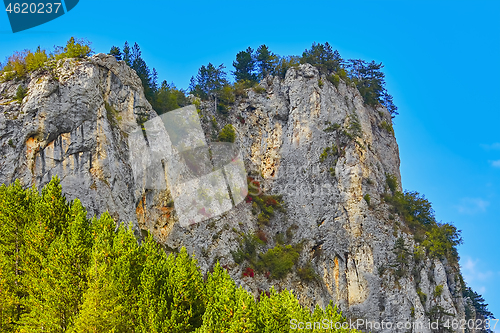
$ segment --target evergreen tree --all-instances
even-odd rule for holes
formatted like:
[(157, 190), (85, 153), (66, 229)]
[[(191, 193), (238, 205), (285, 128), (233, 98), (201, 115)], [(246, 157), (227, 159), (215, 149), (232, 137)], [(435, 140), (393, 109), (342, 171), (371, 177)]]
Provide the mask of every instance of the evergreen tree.
[(258, 322), (259, 332), (267, 333), (290, 332), (290, 322), (292, 319), (296, 319), (300, 322), (305, 322), (310, 321), (310, 316), (309, 311), (302, 308), (292, 293), (286, 290), (279, 293), (272, 287), (267, 297), (263, 292), (260, 296), (260, 300), (258, 303)]
[(24, 304), (27, 293), (23, 277), (25, 269), (24, 262), (25, 239), (24, 234), (24, 229), (30, 218), (30, 201), (32, 193), (22, 189), (19, 180), (10, 186), (1, 185), (0, 190), (0, 299), (0, 331), (5, 332), (15, 332), (22, 314), (26, 311)]
[(117, 62), (118, 61), (122, 60), (122, 55), (119, 47), (113, 46), (112, 46), (109, 53), (107, 54), (112, 55), (116, 58)]
[(239, 52), (236, 56), (236, 61), (233, 61), (233, 66), (235, 67), (235, 71), (232, 72), (236, 79), (236, 81), (252, 81), (257, 82), (257, 75), (254, 73), (256, 64), (254, 53), (254, 50), (249, 46), (246, 51)]
[(140, 280), (138, 298), (138, 324), (137, 332), (146, 333), (153, 333), (168, 332), (164, 324), (170, 317), (170, 306), (172, 297), (168, 292), (168, 285), (170, 282), (169, 274), (172, 261), (167, 260), (168, 258), (166, 254), (154, 240), (150, 233), (140, 248), (144, 257), (143, 269), (141, 273)]
[(337, 51), (333, 52), (332, 48), (328, 42), (324, 44), (319, 44), (313, 43), (310, 49), (304, 51), (301, 59), (300, 60), (301, 63), (308, 63), (313, 65), (318, 68), (321, 74), (329, 74), (334, 71), (338, 71), (340, 68), (341, 59), (340, 55)]
[(132, 65), (132, 58), (130, 52), (131, 52), (130, 47), (127, 41), (126, 41), (123, 48), (123, 59), (128, 66), (131, 67)]
[(195, 329), (201, 326), (203, 313), (205, 312), (205, 292), (202, 274), (197, 266), (196, 260), (190, 257), (184, 247), (177, 256), (170, 255), (168, 259), (169, 274), (169, 282), (167, 286), (167, 300), (169, 300), (169, 316), (163, 325), (166, 332), (191, 332)]
[(199, 70), (197, 75), (195, 79), (191, 80), (190, 87), (192, 93), (199, 97), (203, 99), (208, 99), (211, 95), (216, 96), (224, 86), (228, 84), (228, 82), (226, 78), (226, 74), (224, 70), (224, 65), (222, 64), (216, 67), (211, 62), (206, 66), (202, 65)]
[(92, 244), (89, 222), (86, 217), (86, 212), (79, 200), (75, 200), (72, 204), (67, 216), (69, 220), (69, 225), (50, 245), (47, 257), (43, 260), (40, 274), (34, 279), (30, 279), (30, 284), (35, 284), (37, 288), (31, 291), (31, 296), (28, 303), (31, 312), (23, 317), (24, 326), (32, 332), (43, 332), (47, 331), (54, 332), (64, 332), (73, 325), (73, 321), (80, 309), (83, 293), (87, 288), (86, 275)]
[(257, 306), (254, 299), (253, 295), (241, 287), (235, 290), (235, 302), (230, 326), (228, 332), (233, 333), (238, 333), (257, 332)]
[[(235, 295), (236, 287), (234, 282), (226, 271), (217, 261), (213, 273), (208, 276), (206, 285), (207, 301), (207, 307), (203, 317), (203, 323), (199, 331), (201, 333), (215, 333), (228, 331), (232, 325), (235, 305)], [(240, 319), (244, 319), (243, 315)]]
[(276, 61), (278, 57), (269, 51), (268, 47), (264, 44), (259, 46), (256, 52), (256, 65), (258, 69), (258, 79), (262, 79), (271, 74), (274, 67)]
[(103, 213), (99, 219), (94, 219), (92, 223), (92, 230), (94, 246), (92, 251), (88, 273), (88, 288), (83, 297), (83, 302), (81, 310), (75, 321), (74, 332), (134, 332), (134, 327), (138, 324), (137, 315), (137, 286), (139, 282), (142, 258), (140, 256), (137, 243), (132, 231), (121, 226), (115, 234), (115, 223), (108, 213)]

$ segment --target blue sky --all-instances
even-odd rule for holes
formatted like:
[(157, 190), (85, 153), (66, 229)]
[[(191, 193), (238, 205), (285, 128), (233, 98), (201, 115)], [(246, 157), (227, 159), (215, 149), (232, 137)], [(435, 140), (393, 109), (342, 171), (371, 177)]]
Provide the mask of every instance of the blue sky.
[(500, 318), (500, 289), (496, 283), (500, 278), (500, 252), (497, 246), (500, 232), (500, 119), (499, 106), (500, 84), (500, 1), (308, 1), (261, 1), (243, 2), (225, 1), (177, 3), (169, 1), (110, 1), (81, 0), (77, 7), (62, 17), (38, 27), (15, 34), (11, 32), (6, 13), (0, 14), (0, 61), (13, 51), (40, 46), (47, 48), (63, 44), (72, 36), (88, 38), (97, 52), (107, 52), (112, 45), (122, 46), (125, 40), (139, 43), (148, 66), (157, 68), (160, 80), (166, 79), (185, 89), (200, 65), (224, 63), (229, 71), (236, 52), (265, 43), (275, 53), (282, 55), (299, 55), (314, 42), (328, 42), (346, 58), (360, 58), (384, 63), (388, 90), (393, 96), (400, 113), (395, 119), (396, 136), (400, 147), (403, 187), (423, 193), (433, 203), (438, 220), (455, 223), (463, 232), (464, 244), (459, 249), (463, 273), (468, 283), (485, 297), (491, 311)]

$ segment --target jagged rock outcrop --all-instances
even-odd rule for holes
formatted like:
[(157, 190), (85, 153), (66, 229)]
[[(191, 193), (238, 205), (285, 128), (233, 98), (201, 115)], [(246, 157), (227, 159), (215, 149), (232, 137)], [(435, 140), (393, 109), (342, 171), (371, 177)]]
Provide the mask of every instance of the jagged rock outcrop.
[[(257, 231), (257, 218), (252, 212), (252, 203), (244, 202), (221, 216), (186, 228), (178, 225), (168, 190), (149, 190), (134, 181), (127, 138), (131, 131), (146, 120), (157, 116), (145, 98), (140, 79), (129, 67), (109, 56), (99, 54), (85, 60), (63, 60), (54, 71), (33, 73), (24, 81), (8, 81), (0, 84), (0, 182), (9, 183), (18, 178), (27, 186), (43, 187), (56, 173), (68, 198), (80, 198), (91, 214), (98, 215), (107, 210), (119, 221), (131, 222), (136, 230), (150, 230), (169, 251), (185, 246), (196, 255), (203, 270), (208, 270), (217, 259), (226, 267), (237, 282), (256, 293), (273, 285), (279, 288), (291, 288), (305, 305), (336, 303), (351, 318), (379, 322), (420, 322), (425, 326), (413, 332), (428, 332), (429, 313), (432, 307), (439, 306), (459, 319), (464, 318), (464, 304), (456, 275), (458, 267), (439, 260), (424, 257), (419, 267), (412, 261), (408, 264), (407, 273), (399, 277), (394, 274), (395, 255), (393, 249), (398, 238), (403, 238), (411, 254), (416, 244), (402, 223), (392, 216), (382, 198), (387, 191), (386, 175), (394, 175), (401, 186), (398, 147), (390, 126), (392, 118), (385, 108), (366, 106), (356, 88), (341, 82), (336, 86), (320, 75), (315, 67), (307, 65), (289, 69), (285, 79), (269, 77), (259, 84), (264, 89), (248, 90), (247, 96), (237, 98), (227, 117), (214, 111), (214, 103), (204, 102), (201, 106), (202, 123), (209, 140), (215, 130), (213, 116), (220, 128), (227, 123), (234, 124), (247, 171), (258, 180), (266, 193), (281, 194), (286, 205), (286, 212), (276, 212), (269, 224), (260, 227), (269, 239), (268, 247), (274, 246), (274, 236), (293, 233), (290, 243), (304, 242), (297, 266), (302, 267), (310, 263), (320, 278), (308, 282), (300, 280), (295, 270), (281, 280), (270, 280), (262, 274), (242, 278), (243, 265), (236, 265), (231, 254), (239, 247), (240, 234)], [(20, 83), (29, 89), (21, 103), (13, 100)], [(408, 328), (394, 328), (381, 331), (408, 332)], [(436, 286), (443, 286), (443, 291), (434, 297)]]

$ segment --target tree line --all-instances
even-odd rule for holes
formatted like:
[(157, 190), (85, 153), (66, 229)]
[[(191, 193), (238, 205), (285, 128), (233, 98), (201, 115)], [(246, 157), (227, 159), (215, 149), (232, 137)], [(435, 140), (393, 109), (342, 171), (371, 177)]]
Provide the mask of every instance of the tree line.
[[(318, 68), (320, 73), (337, 86), (341, 80), (348, 84), (352, 83), (357, 87), (367, 105), (375, 106), (384, 105), (394, 117), (398, 113), (392, 97), (385, 87), (385, 76), (382, 71), (383, 65), (374, 61), (369, 62), (359, 59), (344, 60), (338, 51), (334, 51), (328, 42), (324, 44), (314, 43), (299, 56), (280, 56), (273, 53), (264, 43), (255, 50), (250, 47), (236, 54), (236, 58), (232, 64), (235, 69), (231, 72), (236, 82), (230, 83), (224, 64), (216, 65), (211, 63), (200, 67), (196, 76), (192, 76), (187, 90), (180, 89), (164, 80), (159, 84), (157, 71), (148, 67), (136, 42), (132, 47), (126, 41), (122, 49), (116, 46), (111, 47), (109, 54), (114, 56), (118, 60), (122, 60), (129, 66), (136, 71), (143, 85), (145, 96), (157, 112), (161, 114), (189, 104), (189, 100), (186, 95), (191, 94), (205, 100), (212, 98), (221, 102), (220, 112), (225, 113), (236, 96), (245, 95), (244, 90), (255, 86), (262, 80), (270, 75), (284, 78), (288, 69), (303, 64), (308, 63)], [(28, 73), (40, 69), (50, 70), (55, 68), (58, 60), (65, 58), (84, 58), (93, 54), (91, 43), (83, 39), (71, 37), (64, 47), (55, 47), (53, 51), (49, 52), (38, 47), (36, 51), (25, 50), (21, 52), (16, 52), (0, 65), (1, 80), (24, 79)]]
[(213, 99), (220, 102), (219, 112), (226, 113), (229, 105), (233, 103), (235, 96), (244, 95), (242, 90), (254, 87), (262, 80), (270, 75), (284, 78), (288, 69), (307, 63), (317, 67), (320, 73), (337, 86), (341, 80), (348, 84), (353, 83), (358, 89), (363, 97), (366, 104), (371, 106), (384, 105), (394, 117), (398, 113), (392, 97), (387, 91), (385, 84), (385, 75), (382, 71), (383, 65), (374, 61), (369, 62), (359, 59), (352, 59), (344, 60), (337, 50), (333, 50), (328, 41), (324, 44), (313, 43), (310, 49), (306, 49), (301, 56), (280, 56), (272, 52), (265, 44), (261, 45), (255, 50), (250, 47), (236, 54), (236, 58), (232, 64), (234, 70), (230, 72), (233, 76), (235, 81), (231, 84), (224, 64), (216, 65), (211, 63), (200, 67), (196, 76), (192, 76), (187, 90), (177, 89), (173, 83), (169, 84), (165, 81), (158, 87), (156, 69), (150, 70), (141, 57), (140, 49), (136, 42), (131, 49), (126, 41), (122, 51), (116, 46), (112, 47), (109, 54), (113, 55), (119, 60), (123, 60), (137, 72), (143, 83), (146, 96), (158, 113), (163, 113), (188, 104), (186, 95), (191, 94), (205, 100)]
[[(292, 292), (271, 290), (260, 294), (257, 299), (245, 289), (237, 286), (225, 269), (217, 262), (211, 271), (203, 275), (195, 259), (183, 248), (177, 253), (168, 254), (149, 235), (139, 244), (132, 230), (122, 224), (118, 226), (108, 213), (88, 220), (86, 210), (78, 199), (68, 202), (64, 196), (58, 178), (53, 178), (40, 193), (35, 189), (23, 189), (19, 181), (7, 186), (0, 186), (0, 317), (1, 332), (185, 332), (291, 332), (290, 319), (296, 319), (300, 322), (317, 322), (342, 323), (346, 321), (332, 304), (323, 309), (317, 305), (312, 311), (301, 306)], [(320, 333), (325, 330), (317, 329), (311, 331)], [(346, 328), (337, 332), (350, 332)]]

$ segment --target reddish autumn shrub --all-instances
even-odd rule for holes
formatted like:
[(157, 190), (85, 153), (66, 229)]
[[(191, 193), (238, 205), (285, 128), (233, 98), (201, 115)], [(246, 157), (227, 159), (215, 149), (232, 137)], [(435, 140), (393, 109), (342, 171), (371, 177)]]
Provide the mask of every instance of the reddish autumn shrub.
[(243, 275), (245, 277), (252, 277), (253, 279), (254, 275), (254, 270), (252, 268), (248, 267), (244, 270)]
[(265, 243), (267, 243), (268, 240), (266, 235), (264, 231), (262, 230), (258, 230), (256, 233), (257, 237), (262, 241)]
[(275, 199), (271, 197), (267, 197), (266, 201), (265, 202), (266, 205), (269, 206), (277, 206), (278, 204), (278, 203)]

